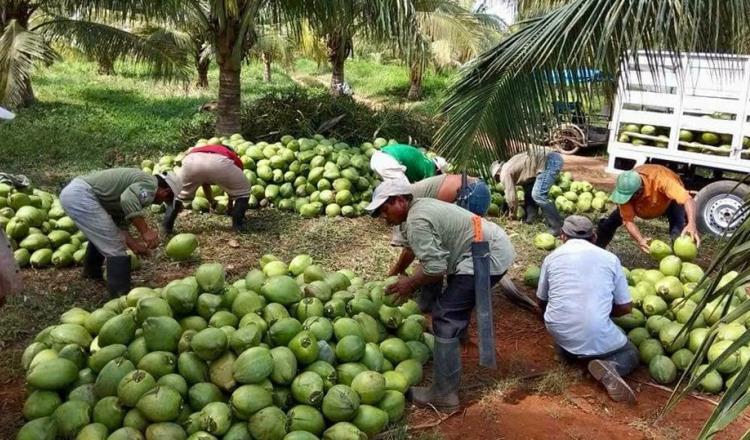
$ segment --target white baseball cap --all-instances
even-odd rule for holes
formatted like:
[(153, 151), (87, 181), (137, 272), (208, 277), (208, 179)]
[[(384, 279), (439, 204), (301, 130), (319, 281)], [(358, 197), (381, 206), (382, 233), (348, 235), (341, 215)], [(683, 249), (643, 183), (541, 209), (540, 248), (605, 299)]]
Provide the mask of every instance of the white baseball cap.
[(376, 216), (380, 207), (392, 196), (407, 195), (411, 195), (412, 193), (411, 187), (406, 180), (398, 179), (389, 179), (384, 181), (375, 188), (372, 196), (372, 200), (366, 209), (371, 215)]
[(442, 171), (448, 164), (447, 160), (444, 158), (440, 156), (435, 156), (433, 159), (433, 164), (434, 162), (437, 171), (442, 172)]
[(11, 120), (15, 118), (15, 114), (2, 107), (0, 107), (0, 119), (9, 120)]

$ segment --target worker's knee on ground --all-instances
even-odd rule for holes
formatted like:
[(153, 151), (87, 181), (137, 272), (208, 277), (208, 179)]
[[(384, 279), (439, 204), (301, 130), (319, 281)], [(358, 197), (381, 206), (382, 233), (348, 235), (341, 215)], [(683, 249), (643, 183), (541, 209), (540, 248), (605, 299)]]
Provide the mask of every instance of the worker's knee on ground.
[(617, 372), (623, 377), (628, 375), (638, 367), (639, 363), (639, 353), (637, 348), (630, 342), (628, 342), (625, 348), (615, 354), (611, 360), (612, 360), (616, 367)]

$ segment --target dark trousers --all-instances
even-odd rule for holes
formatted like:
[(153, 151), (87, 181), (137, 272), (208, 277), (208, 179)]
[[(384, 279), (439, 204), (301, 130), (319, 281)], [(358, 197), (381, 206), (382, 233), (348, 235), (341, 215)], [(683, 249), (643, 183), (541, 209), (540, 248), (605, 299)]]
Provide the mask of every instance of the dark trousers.
[[(623, 223), (619, 208), (615, 208), (613, 212), (606, 218), (599, 220), (597, 227), (597, 239), (596, 243), (598, 247), (606, 248), (613, 238), (616, 231)], [(668, 219), (669, 223), (670, 237), (673, 240), (680, 236), (687, 223), (686, 213), (684, 206), (673, 201), (669, 206), (664, 214)]]
[[(432, 329), (435, 336), (446, 339), (463, 337), (469, 325), (475, 304), (474, 275), (449, 275), (447, 279), (447, 284), (443, 290), (443, 283), (436, 283), (431, 285), (423, 286), (417, 299), (419, 305), (423, 312), (432, 314)], [(504, 275), (495, 275), (490, 277), (491, 286), (496, 285)]]
[(596, 359), (611, 362), (613, 363), (619, 375), (623, 377), (631, 373), (639, 364), (639, 351), (629, 340), (625, 345), (618, 349), (611, 352), (600, 355), (592, 356), (579, 356), (568, 352), (559, 346), (556, 346), (557, 352), (565, 361), (573, 363), (584, 363)]

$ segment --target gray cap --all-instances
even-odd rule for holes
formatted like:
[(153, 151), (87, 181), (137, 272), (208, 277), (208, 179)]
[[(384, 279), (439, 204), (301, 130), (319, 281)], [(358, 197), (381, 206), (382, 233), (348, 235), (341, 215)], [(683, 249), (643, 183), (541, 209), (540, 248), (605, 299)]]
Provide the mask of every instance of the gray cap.
[(9, 111), (2, 107), (0, 107), (0, 119), (7, 120), (11, 120), (15, 118), (15, 114)]
[(562, 233), (571, 238), (587, 239), (593, 235), (594, 231), (593, 223), (587, 217), (578, 215), (572, 215), (565, 218), (562, 228)]
[(406, 180), (400, 179), (389, 179), (384, 181), (376, 187), (373, 193), (371, 202), (366, 209), (371, 215), (376, 215), (378, 210), (391, 196), (406, 195), (412, 195), (411, 185)]

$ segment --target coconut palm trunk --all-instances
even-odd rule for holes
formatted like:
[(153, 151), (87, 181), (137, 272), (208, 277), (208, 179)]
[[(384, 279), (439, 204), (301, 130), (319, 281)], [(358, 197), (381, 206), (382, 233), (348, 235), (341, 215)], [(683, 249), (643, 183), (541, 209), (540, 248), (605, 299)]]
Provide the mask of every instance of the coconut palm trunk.
[(114, 61), (111, 57), (105, 54), (101, 54), (97, 59), (98, 69), (98, 73), (101, 75), (115, 75)]
[(240, 80), (241, 68), (230, 63), (227, 62), (219, 64), (219, 90), (217, 116), (216, 130), (218, 135), (228, 135), (240, 132), (241, 126), (240, 118), (241, 96), (241, 84)]
[(241, 128), (240, 114), (241, 108), (241, 60), (234, 57), (232, 52), (235, 42), (234, 36), (240, 31), (229, 25), (226, 30), (217, 36), (217, 63), (219, 67), (219, 90), (216, 129), (217, 135), (229, 135), (240, 132)]
[(195, 86), (201, 89), (208, 89), (208, 69), (211, 65), (211, 58), (203, 56), (203, 51), (201, 50), (202, 42), (200, 41), (196, 41), (195, 51), (193, 54), (193, 58), (195, 61), (195, 69), (198, 74), (198, 78), (195, 82)]
[(411, 101), (417, 101), (422, 99), (423, 93), (422, 78), (423, 80), (423, 69), (421, 63), (417, 62), (414, 62), (411, 67), (410, 74), (410, 87), (408, 92), (407, 99)]
[(196, 67), (197, 69), (197, 75), (198, 77), (196, 83), (196, 87), (204, 89), (208, 88), (209, 84), (208, 79), (208, 73), (210, 65), (210, 60), (205, 60), (207, 61), (202, 61), (198, 63)]
[(264, 69), (263, 74), (263, 78), (264, 82), (268, 83), (272, 82), (272, 55), (268, 53), (264, 52), (260, 54)]
[(343, 96), (345, 88), (345, 61), (351, 52), (352, 44), (352, 39), (340, 31), (329, 34), (327, 40), (329, 62), (331, 63), (332, 70), (330, 91), (335, 96)]

